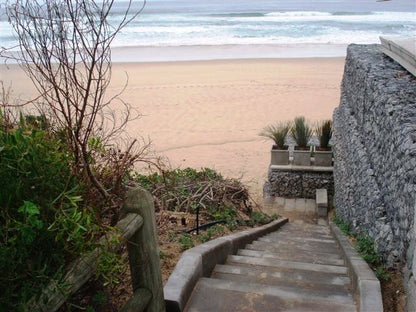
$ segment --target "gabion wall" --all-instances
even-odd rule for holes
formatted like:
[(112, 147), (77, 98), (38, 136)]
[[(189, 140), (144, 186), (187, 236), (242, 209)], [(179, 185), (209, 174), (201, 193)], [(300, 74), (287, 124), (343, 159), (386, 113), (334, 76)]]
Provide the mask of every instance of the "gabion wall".
[(316, 189), (326, 188), (330, 197), (333, 193), (334, 187), (333, 176), (332, 172), (293, 171), (286, 171), (269, 169), (268, 180), (264, 186), (263, 193), (265, 197), (277, 197), (300, 198), (306, 198), (315, 199), (316, 195)]
[(408, 286), (415, 288), (414, 275), (416, 277), (415, 240), (416, 178), (416, 78), (398, 64), (382, 53), (379, 45), (349, 45), (343, 78), (340, 104), (334, 113), (334, 161), (335, 211), (344, 220), (350, 222), (354, 231), (365, 231), (375, 240), (378, 251), (382, 253), (389, 266), (404, 267)]

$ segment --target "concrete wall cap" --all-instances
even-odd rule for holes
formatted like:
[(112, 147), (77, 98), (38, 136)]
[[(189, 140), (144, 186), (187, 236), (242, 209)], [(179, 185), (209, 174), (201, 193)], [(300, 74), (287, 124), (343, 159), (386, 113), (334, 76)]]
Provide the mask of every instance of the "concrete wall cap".
[(353, 282), (354, 291), (358, 297), (359, 302), (360, 312), (383, 312), (383, 307), (381, 293), (380, 283), (373, 272), (368, 265), (353, 248), (346, 237), (334, 223), (330, 221), (329, 223), (331, 231), (339, 245), (341, 250), (344, 255), (349, 271), (350, 276)]

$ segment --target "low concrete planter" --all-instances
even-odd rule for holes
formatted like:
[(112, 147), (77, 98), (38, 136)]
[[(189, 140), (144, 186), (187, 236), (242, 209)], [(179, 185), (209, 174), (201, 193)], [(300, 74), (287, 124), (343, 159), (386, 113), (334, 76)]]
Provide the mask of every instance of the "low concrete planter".
[(289, 163), (289, 151), (287, 150), (282, 150), (272, 149), (271, 152), (271, 165), (288, 165)]
[(311, 164), (311, 151), (309, 150), (296, 150), (296, 148), (293, 152), (293, 165), (300, 166), (310, 166)]
[(315, 166), (323, 166), (328, 167), (332, 166), (332, 159), (333, 155), (332, 151), (315, 151), (314, 155), (315, 161)]

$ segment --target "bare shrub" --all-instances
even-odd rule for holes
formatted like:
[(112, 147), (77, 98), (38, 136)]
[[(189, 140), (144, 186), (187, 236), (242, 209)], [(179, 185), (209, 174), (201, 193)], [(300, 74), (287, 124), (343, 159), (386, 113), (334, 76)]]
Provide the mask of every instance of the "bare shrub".
[[(18, 38), (18, 52), (14, 52), (10, 49), (1, 51), (2, 56), (19, 64), (31, 79), (40, 95), (43, 105), (42, 112), (47, 114), (53, 128), (58, 129), (72, 152), (73, 156), (71, 167), (77, 176), (82, 177), (94, 186), (103, 199), (109, 199), (113, 191), (119, 189), (123, 173), (138, 157), (133, 151), (136, 141), (127, 144), (127, 150), (122, 152), (118, 146), (110, 150), (104, 150), (109, 146), (109, 142), (121, 134), (128, 121), (138, 116), (130, 106), (119, 98), (120, 93), (110, 97), (106, 93), (111, 78), (112, 68), (110, 46), (117, 34), (143, 10), (146, 1), (140, 1), (139, 7), (134, 8), (133, 1), (128, 1), (122, 12), (117, 12), (119, 18), (117, 24), (109, 23), (109, 17), (115, 10), (114, 0), (93, 1), (89, 0), (16, 0), (6, 2), (6, 10), (9, 20)], [(113, 163), (116, 176), (114, 185), (103, 185), (103, 181), (97, 177), (102, 176), (103, 161), (109, 163), (111, 159), (118, 159)], [(98, 148), (104, 148), (100, 153), (109, 154), (105, 157), (92, 158)], [(116, 113), (110, 105), (116, 100), (120, 103)]]

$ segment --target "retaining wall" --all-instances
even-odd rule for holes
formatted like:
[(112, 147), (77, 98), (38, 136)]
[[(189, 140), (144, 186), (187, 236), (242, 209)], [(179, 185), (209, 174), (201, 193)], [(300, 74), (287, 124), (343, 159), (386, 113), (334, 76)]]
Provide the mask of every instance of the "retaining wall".
[(416, 78), (398, 64), (382, 53), (379, 45), (350, 45), (348, 49), (342, 85), (340, 106), (334, 111), (334, 181), (335, 193), (334, 197), (336, 213), (344, 220), (350, 222), (353, 231), (365, 231), (375, 240), (377, 249), (390, 266), (404, 267), (406, 284), (409, 290), (408, 311), (415, 311), (415, 293), (416, 259), (415, 254), (416, 166)]
[(264, 197), (277, 197), (300, 198), (307, 198), (314, 199), (316, 195), (316, 189), (327, 189), (330, 196), (332, 196), (334, 187), (333, 184), (333, 176), (332, 171), (311, 171), (311, 169), (297, 170), (289, 170), (275, 169), (270, 165), (268, 176), (268, 180), (263, 187), (263, 193)]

